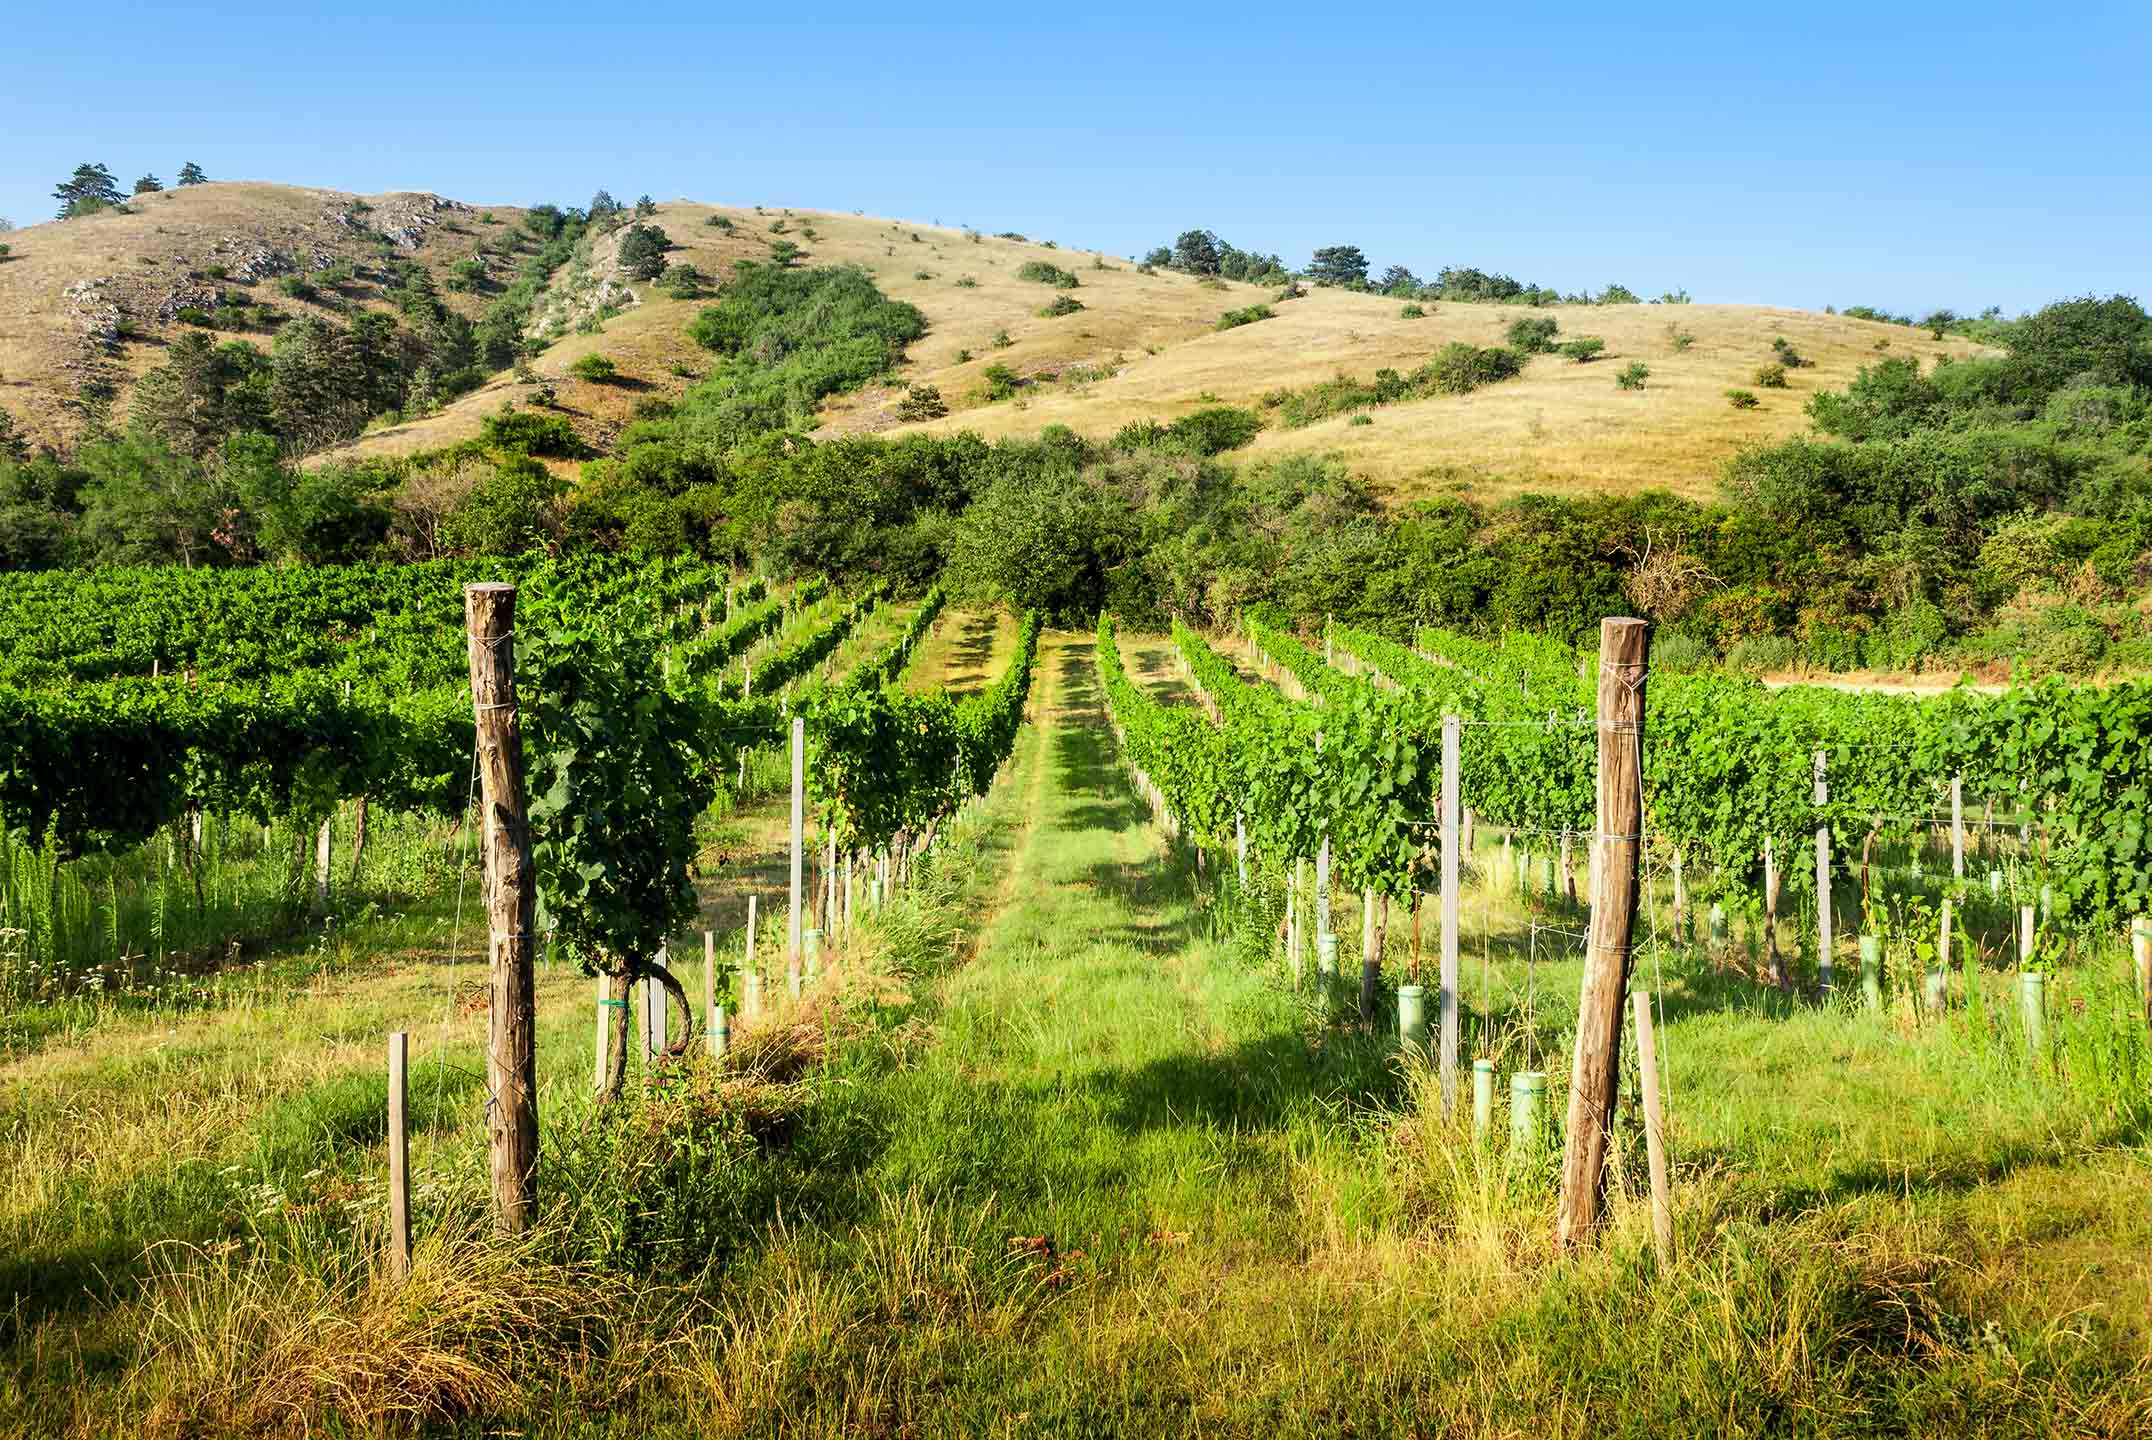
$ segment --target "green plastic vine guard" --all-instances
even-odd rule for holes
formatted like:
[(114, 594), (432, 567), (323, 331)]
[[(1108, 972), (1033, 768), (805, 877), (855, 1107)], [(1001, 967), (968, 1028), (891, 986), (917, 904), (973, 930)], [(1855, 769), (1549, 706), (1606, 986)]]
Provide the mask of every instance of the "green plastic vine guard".
[(1493, 1061), (1486, 1059), (1475, 1059), (1473, 1070), (1473, 1124), (1475, 1141), (1484, 1144), (1492, 1133), (1494, 1106), (1496, 1068)]
[(1400, 985), (1397, 990), (1399, 1039), (1401, 1050), (1423, 1058), (1427, 1053), (1428, 1029), (1425, 999), (1425, 987), (1415, 984)]
[(1872, 1012), (1880, 1011), (1882, 1004), (1881, 977), (1883, 944), (1881, 936), (1862, 934), (1858, 939), (1861, 972), (1860, 983), (1866, 1007)]

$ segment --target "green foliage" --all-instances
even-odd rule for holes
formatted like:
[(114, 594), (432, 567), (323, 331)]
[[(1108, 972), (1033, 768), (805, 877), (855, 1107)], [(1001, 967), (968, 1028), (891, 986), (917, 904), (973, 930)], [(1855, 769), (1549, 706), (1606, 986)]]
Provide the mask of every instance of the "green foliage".
[(708, 277), (689, 261), (667, 264), (659, 278), (660, 289), (668, 296), (675, 299), (700, 299), (707, 293)]
[(961, 275), (954, 283), (957, 288), (976, 288), (978, 282), (974, 276), (968, 275)]
[(1008, 348), (1014, 344), (1006, 329), (997, 329), (989, 342), (994, 348)]
[(1267, 304), (1258, 304), (1225, 312), (1216, 323), (1214, 328), (1221, 331), (1273, 318), (1276, 312)]
[(1070, 295), (1063, 294), (1057, 296), (1037, 313), (1042, 318), (1058, 318), (1079, 312), (1086, 308), (1083, 302)]
[(948, 414), (948, 407), (936, 386), (913, 383), (907, 386), (897, 408), (898, 420), (909, 422), (938, 418)]
[[(802, 253), (798, 245), (788, 240), (778, 240), (770, 244), (768, 252), (770, 265), (787, 269)], [(743, 268), (751, 262), (743, 262), (739, 264)]]
[(1562, 344), (1559, 348), (1559, 354), (1580, 364), (1591, 362), (1601, 357), (1606, 349), (1606, 342), (1601, 337), (1586, 336), (1576, 338)]
[(1785, 367), (1791, 369), (1805, 368), (1813, 363), (1800, 355), (1790, 342), (1783, 336), (1773, 338), (1772, 346), (1774, 353)]
[(177, 184), (182, 187), (205, 183), (208, 178), (202, 168), (194, 162), (188, 161), (183, 164), (178, 173)]
[(618, 249), (618, 261), (623, 271), (633, 279), (644, 281), (655, 280), (665, 269), (665, 255), (672, 245), (663, 230), (655, 225), (637, 224), (628, 226), (622, 233)]
[(1048, 285), (1065, 290), (1079, 287), (1080, 282), (1076, 275), (1049, 262), (1033, 260), (1024, 262), (1015, 273), (1019, 279)]
[(1558, 319), (1550, 315), (1524, 316), (1511, 323), (1506, 333), (1509, 347), (1522, 354), (1551, 353), (1555, 348), (1554, 338), (1559, 331)]
[(1754, 376), (1754, 383), (1762, 388), (1784, 389), (1788, 387), (1788, 383), (1785, 365), (1774, 363), (1759, 367)]
[(1633, 362), (1617, 373), (1616, 379), (1617, 387), (1623, 390), (1639, 390), (1644, 388), (1651, 372), (1647, 366), (1641, 362)]
[(579, 357), (568, 366), (568, 373), (575, 378), (592, 383), (609, 383), (617, 379), (619, 374), (616, 364), (609, 358), (596, 352), (590, 352)]
[(1351, 245), (1336, 245), (1318, 248), (1314, 251), (1306, 272), (1309, 278), (1320, 284), (1348, 287), (1364, 286), (1367, 279), (1368, 261), (1359, 247)]
[(1517, 352), (1499, 347), (1478, 347), (1454, 341), (1409, 375), (1385, 367), (1369, 382), (1342, 375), (1333, 380), (1299, 391), (1281, 392), (1265, 397), (1265, 405), (1278, 410), (1280, 422), (1287, 428), (1300, 428), (1334, 416), (1367, 408), (1443, 394), (1462, 394), (1521, 374), (1525, 358)]
[(1424, 318), (1427, 312), (1418, 302), (1408, 302), (1400, 308), (1400, 319), (1415, 319)]
[(734, 227), (734, 223), (728, 217), (714, 214), (706, 218), (705, 225), (710, 228), (714, 228), (723, 231), (731, 231)]
[(137, 196), (147, 194), (162, 192), (165, 188), (162, 182), (153, 174), (146, 174), (137, 179), (133, 186), (132, 193)]
[(77, 166), (71, 177), (57, 185), (52, 196), (60, 202), (56, 218), (66, 219), (123, 206), (125, 198), (111, 172), (102, 164), (85, 163)]
[(1757, 408), (1761, 402), (1752, 391), (1736, 388), (1725, 391), (1727, 399), (1733, 408), (1744, 410)]
[(1667, 328), (1667, 334), (1670, 345), (1678, 353), (1683, 353), (1692, 348), (1696, 340), (1696, 335), (1671, 322)]
[(497, 413), (484, 417), (481, 423), (481, 440), (487, 448), (497, 452), (559, 458), (578, 458), (585, 452), (567, 417), (514, 409), (505, 405)]
[(985, 398), (990, 401), (998, 401), (1011, 398), (1024, 382), (1009, 366), (997, 362), (988, 366), (982, 374)]

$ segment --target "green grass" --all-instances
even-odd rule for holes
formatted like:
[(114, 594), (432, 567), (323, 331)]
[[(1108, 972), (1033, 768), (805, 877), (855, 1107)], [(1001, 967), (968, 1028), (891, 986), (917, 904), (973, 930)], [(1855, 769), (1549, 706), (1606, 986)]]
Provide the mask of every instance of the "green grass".
[[(589, 982), (563, 970), (541, 975), (542, 1228), (521, 1247), (484, 1237), (482, 1010), (457, 1006), (435, 909), (342, 930), (291, 983), (245, 1004), (165, 1016), (117, 1011), (8, 1060), (0, 1129), (0, 1265), (14, 1301), (0, 1332), (0, 1434), (139, 1433), (373, 1433), (402, 1404), (432, 1433), (695, 1435), (2128, 1434), (2152, 1427), (2152, 1235), (2140, 1098), (2084, 1082), (2142, 1052), (2088, 1049), (2103, 1031), (2097, 955), (2057, 980), (2057, 1055), (2037, 1064), (2021, 1053), (1994, 976), (1981, 1014), (1928, 1023), (1899, 995), (1882, 1013), (1795, 1004), (1670, 948), (1638, 963), (1664, 1000), (1679, 1256), (1663, 1274), (1650, 1255), (1634, 1116), (1621, 1118), (1606, 1235), (1584, 1255), (1556, 1258), (1547, 1155), (1514, 1166), (1444, 1111), (1424, 1069), (1327, 1014), (1270, 947), (1274, 876), (1248, 894), (1156, 835), (1118, 767), (1083, 637), (1043, 646), (1033, 720), (994, 795), (952, 834), (922, 881), (861, 930), (805, 1005), (740, 1034), (732, 1062), (667, 1070), (605, 1118), (591, 1110)], [(1579, 967), (1530, 943), (1531, 899), (1489, 883), (1467, 891), (1463, 991), (1471, 1050), (1564, 1073)], [(381, 1217), (378, 1047), (388, 1028), (413, 1032), (420, 1261), (412, 1286), (393, 1288), (370, 1265)], [(771, 799), (715, 822), (733, 849), (769, 844)], [(1412, 947), (1409, 916), (1392, 915), (1392, 979)], [(1357, 906), (1340, 897), (1341, 952), (1356, 953)]]

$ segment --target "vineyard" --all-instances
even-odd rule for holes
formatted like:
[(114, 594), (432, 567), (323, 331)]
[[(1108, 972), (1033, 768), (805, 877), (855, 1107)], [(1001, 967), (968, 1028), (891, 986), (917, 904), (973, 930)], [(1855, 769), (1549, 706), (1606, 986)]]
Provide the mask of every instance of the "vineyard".
[(1528, 638), (1292, 631), (1258, 609), (1231, 635), (1055, 632), (948, 597), (747, 578), (698, 564), (580, 558), (507, 565), (0, 578), (0, 1058), (9, 1076), (0, 1213), (19, 1433), (587, 1433), (595, 1412), (642, 1433), (996, 1433), (1017, 1413), (1056, 1433), (1684, 1433), (1706, 1405), (1728, 1433), (2140, 1432), (2152, 1419), (2141, 1151), (2151, 1112), (2147, 688), (2038, 687), (1917, 699), (1653, 674), (1648, 663)]

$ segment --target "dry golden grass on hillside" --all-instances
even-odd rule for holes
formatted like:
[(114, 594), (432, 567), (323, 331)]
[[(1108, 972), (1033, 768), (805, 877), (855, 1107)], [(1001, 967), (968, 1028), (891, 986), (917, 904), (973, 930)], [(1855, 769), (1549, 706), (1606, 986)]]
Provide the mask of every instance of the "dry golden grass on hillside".
[[(1211, 403), (1259, 407), (1265, 394), (1389, 368), (1411, 371), (1452, 340), (1494, 345), (1524, 308), (1442, 303), (1409, 321), (1393, 299), (1321, 289), (1282, 303), (1267, 286), (1207, 285), (1177, 273), (1140, 274), (1130, 260), (883, 218), (819, 211), (680, 203), (660, 205), (656, 219), (685, 261), (721, 282), (738, 260), (764, 258), (780, 235), (802, 247), (802, 265), (864, 265), (887, 294), (919, 305), (930, 327), (894, 380), (836, 400), (825, 410), (820, 433), (974, 430), (990, 438), (1034, 435), (1051, 423), (1103, 440), (1132, 420), (1170, 421)], [(1739, 305), (1556, 307), (1563, 338), (1596, 334), (1609, 342), (1606, 358), (1583, 366), (1554, 355), (1533, 357), (1523, 377), (1469, 394), (1392, 405), (1290, 431), (1273, 423), (1240, 458), (1333, 453), (1396, 499), (1460, 489), (1486, 499), (1523, 491), (1630, 491), (1656, 485), (1694, 496), (1711, 493), (1723, 462), (1741, 446), (1803, 433), (1805, 397), (1885, 355), (1977, 354), (1971, 342), (1808, 311)], [(149, 197), (140, 214), (33, 227), (14, 236), (19, 258), (0, 267), (0, 403), (50, 436), (86, 342), (66, 285), (86, 276), (166, 292), (226, 234), (297, 249), (348, 196), (285, 187), (225, 184)], [(533, 369), (593, 448), (610, 445), (645, 397), (676, 397), (709, 367), (685, 329), (705, 300), (677, 300), (617, 274), (611, 236), (597, 243), (588, 268), (556, 277), (556, 289), (586, 294), (597, 284), (624, 284), (633, 301), (594, 334), (569, 333), (536, 359)], [(367, 434), (339, 455), (411, 454), (468, 439), (504, 403), (528, 403), (536, 386), (503, 374), (432, 416)], [(923, 425), (900, 426), (895, 409), (907, 382), (936, 386), (953, 413)], [(1760, 389), (1753, 378), (1781, 334), (1813, 365), (1790, 372), (1787, 390)], [(441, 225), (426, 234), (418, 258), (440, 270), (469, 253), (478, 238)], [(1031, 382), (1014, 401), (986, 402), (983, 373), (998, 362)], [(573, 361), (595, 351), (616, 362), (620, 379), (592, 385), (567, 375)], [(1081, 284), (1067, 293), (1016, 276), (1033, 259), (1075, 272)], [(157, 361), (156, 335), (105, 363), (129, 377)], [(1277, 318), (1217, 332), (1225, 311), (1271, 303)], [(1619, 391), (1613, 375), (1634, 360), (1652, 370), (1642, 391)], [(1050, 320), (1037, 312), (1061, 292), (1083, 301), (1083, 311)], [(1736, 412), (1724, 394), (1731, 387), (1756, 390), (1760, 408)], [(440, 216), (476, 229), (474, 208)], [(1676, 327), (1696, 337), (1685, 352), (1671, 342)], [(421, 197), (374, 197), (378, 211)], [(447, 296), (474, 309), (484, 296)]]
[[(379, 283), (365, 283), (390, 254), (420, 262), (432, 272), (445, 304), (474, 318), (491, 298), (486, 293), (454, 293), (439, 284), (450, 267), (523, 217), (521, 208), (468, 206), (427, 194), (401, 192), (371, 196), (255, 182), (215, 182), (131, 198), (127, 214), (109, 213), (24, 227), (6, 236), (13, 253), (0, 267), (0, 403), (34, 441), (59, 445), (80, 430), (81, 416), (72, 405), (86, 384), (100, 380), (115, 387), (114, 413), (124, 415), (133, 380), (162, 362), (165, 344), (186, 328), (171, 315), (180, 305), (201, 305), (218, 288), (291, 315), (330, 312), (275, 290), (276, 272), (306, 273), (327, 262), (351, 260), (361, 281), (346, 293), (355, 305), (383, 308)], [(498, 281), (513, 278), (513, 264), (494, 262)], [(206, 272), (219, 265), (231, 273), (221, 281)], [(390, 235), (393, 248), (385, 252), (375, 236)], [(243, 336), (267, 347), (269, 334)]]
[[(657, 218), (686, 260), (721, 278), (735, 259), (766, 255), (776, 220), (804, 251), (803, 264), (859, 263), (888, 295), (919, 305), (930, 325), (893, 382), (839, 398), (825, 409), (821, 433), (974, 430), (990, 438), (1031, 435), (1057, 422), (1100, 440), (1134, 419), (1172, 420), (1212, 402), (1258, 407), (1265, 393), (1393, 367), (1408, 372), (1452, 340), (1494, 345), (1525, 308), (1437, 303), (1423, 319), (1403, 320), (1396, 300), (1322, 289), (1279, 303), (1269, 288), (1230, 284), (1219, 290), (1177, 273), (1140, 274), (1130, 260), (876, 217), (679, 203), (661, 205)], [(1534, 357), (1523, 377), (1477, 392), (1374, 409), (1366, 426), (1341, 416), (1301, 430), (1267, 429), (1242, 457), (1331, 452), (1399, 499), (1456, 487), (1488, 499), (1524, 490), (1627, 491), (1656, 485), (1692, 495), (1709, 494), (1724, 460), (1743, 445), (1804, 432), (1803, 400), (1817, 388), (1842, 385), (1882, 355), (1971, 355), (1979, 347), (1901, 327), (1770, 306), (1637, 306), (1555, 308), (1564, 336), (1602, 335), (1608, 357), (1583, 366), (1557, 356)], [(691, 382), (668, 373), (676, 363), (700, 374), (708, 362), (684, 333), (700, 301), (673, 301), (638, 283), (636, 308), (606, 323), (603, 335), (569, 335), (536, 363), (586, 437), (603, 444), (642, 393), (676, 393)], [(504, 377), (435, 417), (361, 439), (360, 453), (403, 453), (459, 440), (520, 389)], [(1787, 390), (1759, 390), (1760, 409), (1732, 410), (1724, 391), (1749, 387), (1781, 334), (1814, 365), (1791, 372)], [(1077, 274), (1084, 311), (1051, 320), (1037, 313), (1059, 291), (1016, 277), (1027, 260), (1043, 260)], [(906, 382), (935, 385), (953, 412), (945, 419), (903, 427), (894, 413)], [(593, 349), (614, 359), (642, 389), (571, 381), (565, 367)], [(1036, 382), (1012, 402), (985, 403), (983, 372), (997, 362)], [(1219, 315), (1255, 303), (1272, 303), (1277, 318), (1217, 332)], [(1618, 391), (1613, 375), (1634, 359), (1653, 371), (1642, 392)], [(1675, 351), (1670, 326), (1696, 336), (1686, 352)], [(728, 233), (704, 223), (714, 213), (734, 222)]]

